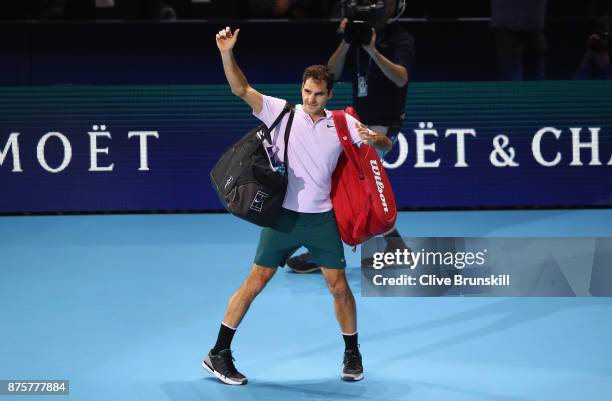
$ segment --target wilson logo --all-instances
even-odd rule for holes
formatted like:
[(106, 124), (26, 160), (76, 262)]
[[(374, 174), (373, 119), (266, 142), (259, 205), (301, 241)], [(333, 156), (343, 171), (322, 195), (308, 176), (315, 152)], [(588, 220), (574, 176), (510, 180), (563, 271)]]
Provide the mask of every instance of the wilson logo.
[(385, 188), (381, 176), (380, 169), (376, 160), (370, 160), (371, 167), (373, 172), (379, 194), (380, 201), (384, 211), (388, 213), (388, 206), (386, 202), (386, 199), (383, 193)]

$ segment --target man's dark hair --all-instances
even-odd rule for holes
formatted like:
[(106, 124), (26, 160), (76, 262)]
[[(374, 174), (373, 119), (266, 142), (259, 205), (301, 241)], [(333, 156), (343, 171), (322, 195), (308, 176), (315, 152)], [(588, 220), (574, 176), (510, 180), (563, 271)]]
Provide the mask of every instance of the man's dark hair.
[(332, 91), (334, 81), (331, 73), (327, 66), (323, 65), (313, 65), (308, 67), (304, 70), (303, 77), (303, 84), (310, 78), (317, 81), (321, 81), (325, 82), (327, 87), (328, 91)]

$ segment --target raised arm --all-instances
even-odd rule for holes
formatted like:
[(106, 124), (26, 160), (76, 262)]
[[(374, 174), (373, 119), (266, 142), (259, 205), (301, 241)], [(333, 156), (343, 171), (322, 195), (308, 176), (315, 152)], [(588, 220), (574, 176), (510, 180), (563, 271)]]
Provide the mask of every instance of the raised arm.
[[(331, 72), (334, 80), (336, 81), (340, 79), (342, 74), (347, 54), (350, 48), (350, 44), (348, 44), (343, 38), (338, 47), (327, 62), (327, 66)], [(348, 19), (343, 19), (338, 30), (340, 33), (344, 32)]]
[(225, 75), (230, 86), (232, 93), (244, 100), (256, 113), (261, 113), (263, 105), (263, 95), (249, 85), (248, 81), (239, 67), (233, 55), (233, 49), (238, 37), (240, 30), (231, 31), (230, 26), (226, 28), (218, 32), (216, 36), (216, 43), (221, 55)]
[(382, 55), (375, 47), (376, 39), (376, 33), (374, 29), (372, 29), (372, 35), (371, 42), (367, 45), (362, 45), (362, 46), (386, 77), (398, 87), (402, 87), (408, 84), (409, 78), (408, 70), (404, 66), (393, 62)]

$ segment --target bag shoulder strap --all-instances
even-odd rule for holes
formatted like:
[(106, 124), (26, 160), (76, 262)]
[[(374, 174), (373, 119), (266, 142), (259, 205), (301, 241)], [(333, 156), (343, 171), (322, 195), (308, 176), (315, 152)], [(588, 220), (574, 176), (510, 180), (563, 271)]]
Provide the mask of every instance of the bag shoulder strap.
[(290, 112), (285, 131), (284, 138), (284, 146), (285, 144), (284, 153), (284, 162), (285, 166), (284, 175), (286, 176), (288, 175), (289, 165), (288, 156), (289, 138), (292, 124), (295, 112), (293, 104), (288, 103), (284, 108), (290, 107)]
[(364, 180), (365, 176), (356, 151), (351, 141), (351, 135), (347, 123), (345, 113), (343, 110), (333, 110), (332, 114), (337, 133), (341, 144), (343, 148), (344, 153), (358, 173), (360, 180)]

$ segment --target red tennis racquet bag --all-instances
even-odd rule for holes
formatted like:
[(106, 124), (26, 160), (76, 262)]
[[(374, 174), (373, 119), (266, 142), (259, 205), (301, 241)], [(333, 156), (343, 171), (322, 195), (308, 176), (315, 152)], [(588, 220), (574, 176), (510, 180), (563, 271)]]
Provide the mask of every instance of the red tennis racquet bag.
[[(351, 139), (344, 111), (338, 110), (332, 112), (337, 132), (344, 151), (339, 160), (332, 178), (331, 198), (338, 227), (342, 240), (350, 246), (355, 246), (374, 236), (382, 234), (393, 228), (396, 220), (397, 214), (395, 199), (388, 177), (380, 159), (374, 147), (363, 143), (359, 148), (351, 143)], [(350, 109), (346, 108), (348, 113), (353, 114)]]

